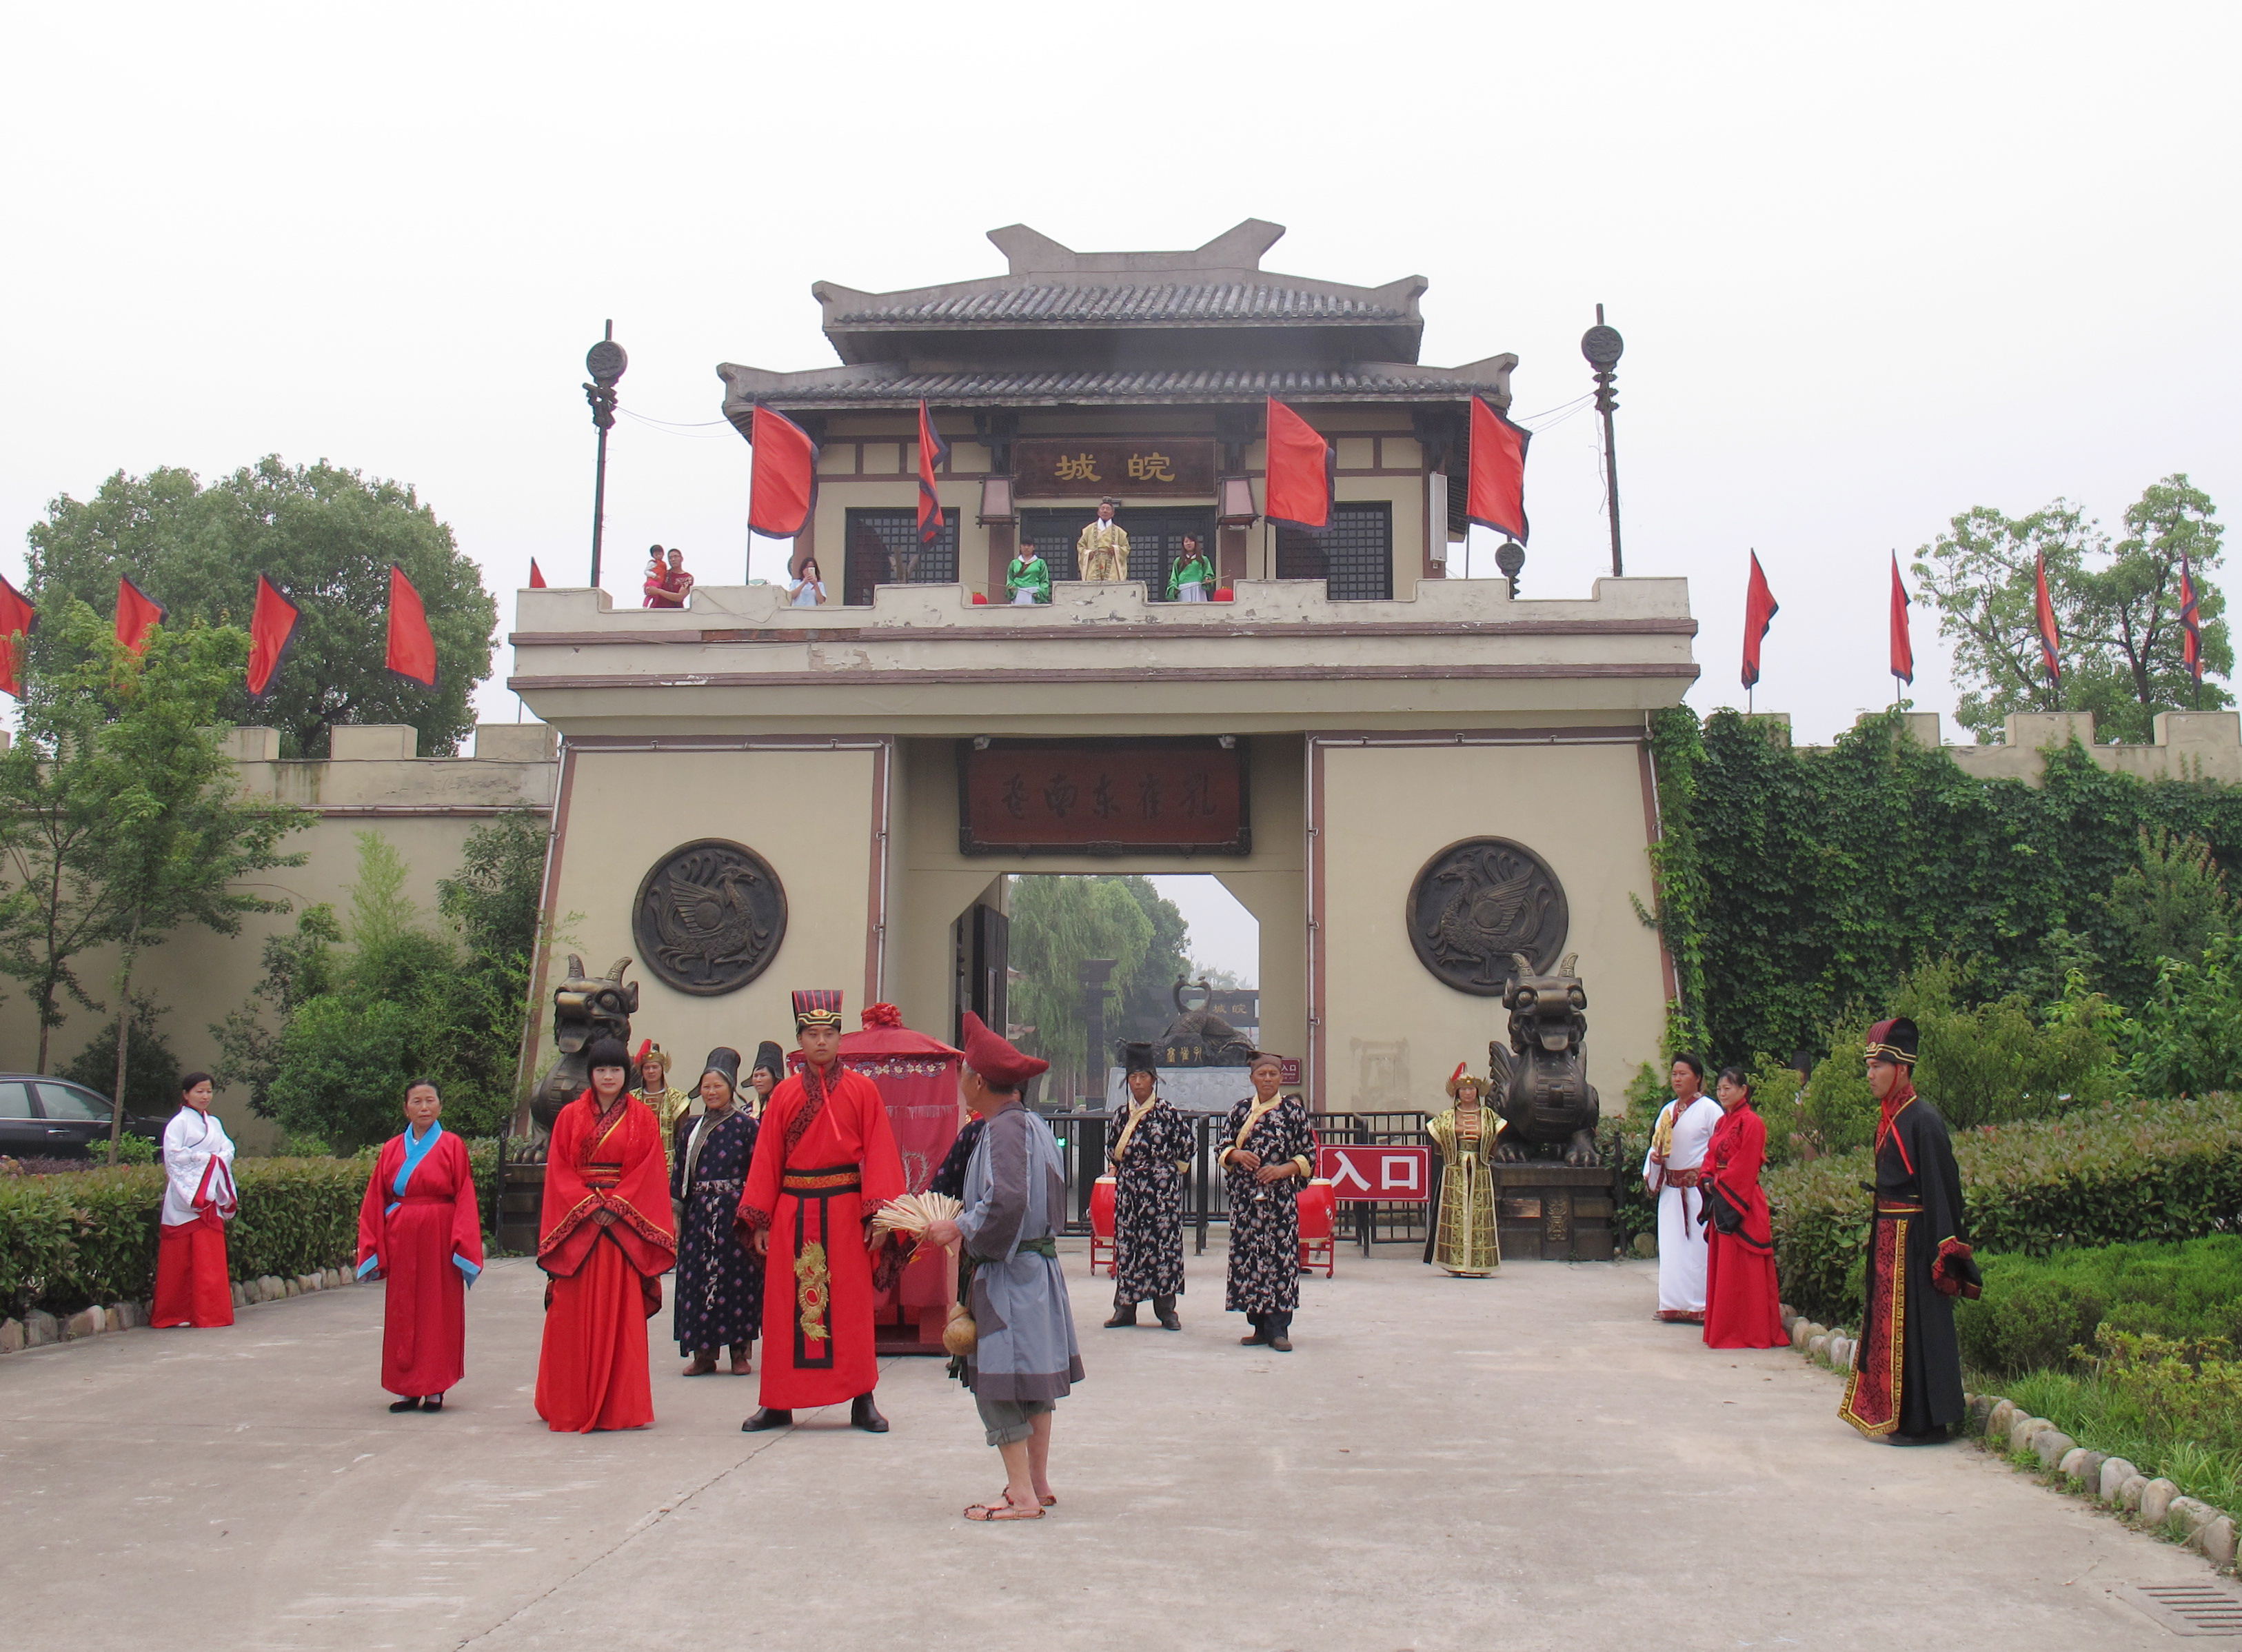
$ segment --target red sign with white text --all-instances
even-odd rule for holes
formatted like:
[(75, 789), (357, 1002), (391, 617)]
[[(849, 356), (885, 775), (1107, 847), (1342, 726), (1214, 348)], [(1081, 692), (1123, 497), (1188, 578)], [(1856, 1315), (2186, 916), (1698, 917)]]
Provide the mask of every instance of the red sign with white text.
[(1426, 1146), (1325, 1146), (1317, 1149), (1317, 1174), (1332, 1183), (1336, 1199), (1390, 1202), (1428, 1202), (1430, 1195), (1430, 1148)]

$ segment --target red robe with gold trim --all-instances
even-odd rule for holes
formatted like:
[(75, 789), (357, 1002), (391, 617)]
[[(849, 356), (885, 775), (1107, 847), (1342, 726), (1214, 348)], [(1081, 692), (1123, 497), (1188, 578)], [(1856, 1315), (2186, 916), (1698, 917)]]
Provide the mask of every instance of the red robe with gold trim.
[(647, 1104), (627, 1096), (602, 1116), (588, 1090), (560, 1112), (549, 1144), (538, 1261), (550, 1279), (535, 1396), (536, 1409), (555, 1433), (642, 1427), (653, 1420), (646, 1322), (661, 1306), (660, 1275), (675, 1266), (675, 1252), (661, 1128)]
[(875, 1291), (866, 1222), (881, 1205), (909, 1190), (881, 1094), (871, 1080), (836, 1062), (823, 1082), (808, 1070), (782, 1080), (768, 1101), (738, 1212), (742, 1226), (770, 1232), (765, 1276), (761, 1405), (776, 1411), (836, 1404), (874, 1391), (877, 1380), (874, 1336)]

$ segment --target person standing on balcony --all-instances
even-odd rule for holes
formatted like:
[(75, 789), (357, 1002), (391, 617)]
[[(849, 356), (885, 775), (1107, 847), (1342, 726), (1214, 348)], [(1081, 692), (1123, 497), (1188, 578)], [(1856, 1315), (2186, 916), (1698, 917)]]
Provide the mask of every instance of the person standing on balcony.
[(1266, 1052), (1255, 1055), (1250, 1070), (1255, 1094), (1233, 1105), (1224, 1128), (1228, 1140), (1218, 1157), (1225, 1172), (1231, 1234), (1225, 1310), (1245, 1313), (1254, 1330), (1240, 1342), (1290, 1353), (1289, 1329), (1299, 1294), (1299, 1227), (1296, 1183), (1313, 1175), (1314, 1134), (1305, 1103), (1298, 1095), (1281, 1095), (1281, 1058)]
[(1109, 496), (1099, 502), (1096, 519), (1082, 528), (1076, 549), (1080, 576), (1084, 581), (1116, 581), (1128, 578), (1130, 544), (1128, 534), (1113, 519), (1120, 501)]
[(795, 579), (789, 587), (789, 605), (796, 608), (814, 608), (824, 604), (827, 595), (820, 569), (814, 557), (806, 557), (802, 561)]
[(1158, 1076), (1154, 1045), (1137, 1042), (1123, 1047), (1130, 1099), (1114, 1119), (1114, 1138), (1108, 1156), (1115, 1179), (1115, 1290), (1113, 1315), (1104, 1324), (1106, 1329), (1136, 1326), (1138, 1303), (1150, 1298), (1161, 1326), (1171, 1332), (1182, 1329), (1176, 1300), (1185, 1288), (1181, 1217), (1185, 1177), (1194, 1150), (1193, 1127), (1157, 1091)]
[(1715, 1129), (1722, 1117), (1720, 1105), (1702, 1092), (1703, 1064), (1696, 1056), (1685, 1052), (1675, 1055), (1668, 1075), (1675, 1097), (1659, 1114), (1643, 1168), (1646, 1187), (1658, 1203), (1659, 1320), (1702, 1325), (1704, 1321), (1708, 1250), (1701, 1219), (1704, 1207), (1701, 1185), (1703, 1165)]
[(1214, 581), (1214, 572), (1198, 534), (1185, 534), (1171, 572), (1166, 594), (1171, 601), (1206, 602)]
[(1032, 541), (1024, 541), (1008, 566), (1006, 581), (1010, 605), (1048, 604), (1051, 600), (1050, 567)]

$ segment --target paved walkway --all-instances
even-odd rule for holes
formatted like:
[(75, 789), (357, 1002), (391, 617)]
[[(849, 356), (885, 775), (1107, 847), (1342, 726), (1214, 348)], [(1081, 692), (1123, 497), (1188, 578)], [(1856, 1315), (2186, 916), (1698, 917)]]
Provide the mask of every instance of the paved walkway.
[(226, 1332), (130, 1332), (0, 1360), (0, 1605), (11, 1647), (299, 1649), (967, 1648), (1241, 1649), (1874, 1648), (2124, 1651), (2170, 1639), (2109, 1592), (2122, 1583), (2206, 1579), (2199, 1558), (2131, 1532), (1964, 1447), (1903, 1451), (1861, 1441), (1834, 1416), (1837, 1381), (1787, 1353), (1712, 1354), (1688, 1330), (1655, 1324), (1649, 1266), (1517, 1264), (1494, 1281), (1447, 1280), (1394, 1253), (1305, 1284), (1294, 1354), (1238, 1348), (1239, 1320), (1219, 1314), (1219, 1257), (1195, 1260), (1184, 1333), (1101, 1331), (1104, 1293), (1068, 1257), (1091, 1379), (1060, 1410), (1054, 1478), (1062, 1504), (1044, 1521), (970, 1528), (957, 1512), (1002, 1484), (965, 1397), (930, 1359), (891, 1361), (879, 1393), (895, 1431), (881, 1439), (848, 1431), (836, 1410), (781, 1435), (741, 1435), (753, 1380), (677, 1378), (668, 1345), (655, 1345), (657, 1426), (640, 1434), (557, 1437), (530, 1412), (540, 1276), (524, 1260), (496, 1263), (471, 1298), (470, 1373), (442, 1415), (389, 1417), (376, 1386), (379, 1292), (362, 1287), (257, 1307)]

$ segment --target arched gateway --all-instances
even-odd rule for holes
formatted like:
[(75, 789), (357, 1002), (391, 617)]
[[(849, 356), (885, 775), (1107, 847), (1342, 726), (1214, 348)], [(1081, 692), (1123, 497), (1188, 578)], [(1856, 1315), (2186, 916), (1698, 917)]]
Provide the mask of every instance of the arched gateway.
[[(910, 1024), (947, 1031), (966, 1007), (1002, 1025), (1004, 873), (1211, 871), (1260, 920), (1263, 1043), (1304, 1057), (1311, 1104), (1331, 1111), (1425, 1105), (1449, 1070), (1503, 1031), (1497, 991), (1508, 954), (1574, 954), (1591, 995), (1590, 1079), (1612, 1095), (1655, 1050), (1672, 977), (1637, 908), (1649, 903), (1655, 811), (1645, 715), (1678, 700), (1695, 675), (1684, 581), (1600, 579), (1589, 601), (1513, 601), (1504, 582), (1443, 578), (1460, 523), (1470, 396), (1507, 406), (1510, 355), (1449, 370), (1418, 365), (1420, 278), (1372, 290), (1261, 272), (1278, 226), (1249, 221), (1193, 252), (1077, 254), (1021, 226), (994, 232), (1008, 275), (888, 295), (817, 287), (840, 366), (789, 374), (725, 365), (726, 413), (745, 432), (757, 402), (789, 414), (821, 444), (816, 512), (794, 554), (818, 556), (832, 603), (795, 609), (778, 588), (698, 585), (684, 610), (621, 609), (587, 588), (521, 592), (513, 688), (565, 738), (546, 907), (580, 953), (639, 959), (642, 1021), (681, 1051), (783, 1035), (790, 987), (836, 985), (898, 1004)], [(1336, 446), (1335, 520), (1317, 536), (1260, 520), (1263, 399), (1275, 394)], [(942, 535), (922, 548), (912, 521), (922, 398), (948, 440)], [(1109, 494), (1130, 537), (1126, 581), (1076, 580), (1078, 532)], [(1167, 565), (1185, 532), (1205, 540), (1229, 601), (1165, 601)], [(1006, 606), (1004, 571), (1024, 538), (1042, 549), (1054, 578), (1050, 605)]]

